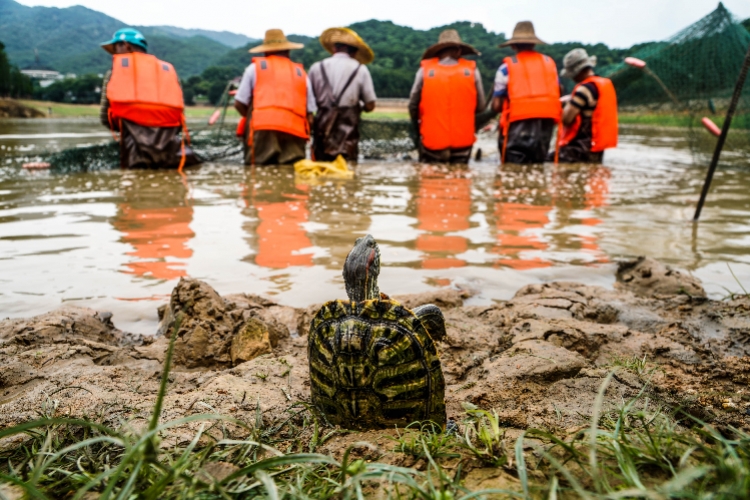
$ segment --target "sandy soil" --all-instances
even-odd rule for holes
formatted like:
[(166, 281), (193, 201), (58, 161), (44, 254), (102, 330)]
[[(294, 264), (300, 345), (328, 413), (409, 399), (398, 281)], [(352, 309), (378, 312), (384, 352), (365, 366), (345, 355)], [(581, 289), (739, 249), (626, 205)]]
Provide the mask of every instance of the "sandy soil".
[[(439, 346), (447, 384), (446, 395), (449, 418), (463, 419), (463, 403), (497, 411), (510, 439), (529, 427), (542, 428), (564, 435), (585, 426), (600, 384), (613, 365), (634, 357), (648, 360), (644, 370), (618, 370), (606, 393), (606, 404), (612, 409), (638, 394), (647, 379), (650, 400), (685, 408), (689, 413), (718, 425), (750, 430), (750, 298), (721, 301), (706, 300), (701, 284), (687, 274), (646, 258), (620, 264), (614, 290), (561, 281), (523, 287), (512, 300), (487, 307), (462, 306), (468, 292), (447, 288), (429, 293), (395, 298), (410, 307), (430, 302), (442, 307), (448, 323), (448, 336)], [(169, 304), (160, 308), (162, 323), (155, 337), (140, 338), (115, 329), (110, 314), (83, 308), (66, 307), (31, 319), (0, 321), (0, 429), (45, 415), (86, 417), (117, 425), (123, 421), (146, 423), (153, 405), (175, 315), (183, 314), (175, 345), (175, 363), (162, 417), (164, 421), (199, 413), (220, 413), (254, 425), (259, 414), (265, 426), (287, 419), (294, 403), (309, 401), (306, 328), (317, 305), (304, 310), (281, 306), (265, 298), (251, 295), (219, 296), (207, 283), (183, 278), (173, 292)], [(374, 444), (382, 461), (393, 447), (392, 431), (335, 434), (319, 451), (337, 455), (349, 444), (364, 440)], [(199, 422), (172, 431), (174, 441), (189, 439)], [(480, 487), (499, 479), (495, 478), (471, 477)], [(229, 433), (248, 434), (238, 426), (229, 426)]]

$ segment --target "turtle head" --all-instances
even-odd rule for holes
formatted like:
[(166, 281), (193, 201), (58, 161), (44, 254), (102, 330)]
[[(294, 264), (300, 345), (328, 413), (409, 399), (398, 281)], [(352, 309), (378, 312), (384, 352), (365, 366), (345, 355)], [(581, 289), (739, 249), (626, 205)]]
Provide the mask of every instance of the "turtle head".
[(343, 273), (347, 295), (351, 301), (356, 302), (381, 298), (377, 282), (380, 269), (380, 253), (379, 248), (374, 238), (369, 234), (356, 240), (355, 245), (349, 253), (344, 264)]

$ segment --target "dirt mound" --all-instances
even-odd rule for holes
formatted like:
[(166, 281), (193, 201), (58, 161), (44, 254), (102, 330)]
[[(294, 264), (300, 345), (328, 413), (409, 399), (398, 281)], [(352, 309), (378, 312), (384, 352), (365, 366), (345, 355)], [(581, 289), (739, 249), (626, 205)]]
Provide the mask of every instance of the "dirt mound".
[(645, 257), (640, 257), (635, 260), (620, 262), (618, 266), (616, 288), (628, 290), (639, 296), (648, 297), (658, 295), (672, 295), (683, 294), (695, 297), (706, 297), (706, 293), (699, 280), (682, 271), (676, 270), (653, 259)]
[[(618, 370), (606, 393), (606, 411), (636, 395), (649, 379), (654, 400), (681, 406), (702, 419), (749, 430), (750, 393), (750, 299), (742, 298), (729, 302), (710, 301), (698, 295), (656, 293), (648, 299), (618, 287), (615, 291), (563, 281), (524, 287), (509, 301), (487, 306), (461, 306), (461, 297), (450, 293), (443, 298), (448, 334), (438, 345), (445, 377), (448, 416), (461, 420), (466, 403), (497, 412), (503, 426), (518, 429), (532, 427), (563, 431), (585, 425), (603, 378), (612, 369)], [(293, 309), (254, 295), (219, 296), (207, 283), (183, 278), (174, 290), (169, 305), (162, 308), (161, 332), (170, 334), (178, 317), (176, 354), (163, 416), (164, 420), (206, 412), (226, 414), (243, 421), (271, 423), (286, 419), (291, 406), (310, 402), (305, 322), (314, 309)], [(153, 403), (168, 341), (167, 335), (137, 340), (114, 329), (108, 315), (85, 309), (67, 309), (25, 320), (0, 321), (0, 428), (38, 417), (40, 409), (55, 415), (86, 416), (118, 421), (146, 414)], [(343, 434), (333, 436), (319, 451), (335, 454), (364, 436)], [(438, 300), (434, 293), (407, 298), (411, 307)], [(175, 430), (174, 439), (188, 438), (191, 429)], [(367, 435), (374, 442), (381, 438)]]
[(8, 99), (0, 99), (0, 118), (42, 118), (46, 116), (44, 113), (36, 109), (24, 105), (14, 100)]

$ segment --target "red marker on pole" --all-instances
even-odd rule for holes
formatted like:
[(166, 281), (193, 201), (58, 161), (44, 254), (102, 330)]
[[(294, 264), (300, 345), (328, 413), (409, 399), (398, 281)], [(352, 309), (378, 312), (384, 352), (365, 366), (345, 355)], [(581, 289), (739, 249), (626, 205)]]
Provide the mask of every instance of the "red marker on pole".
[(633, 67), (640, 69), (642, 69), (646, 67), (646, 62), (640, 59), (639, 59), (632, 57), (626, 57), (624, 60), (625, 63)]
[(213, 125), (217, 122), (221, 115), (221, 110), (217, 108), (211, 116), (208, 121), (208, 125)]
[(721, 130), (711, 119), (707, 117), (703, 117), (701, 121), (704, 127), (713, 135), (717, 137), (721, 136)]

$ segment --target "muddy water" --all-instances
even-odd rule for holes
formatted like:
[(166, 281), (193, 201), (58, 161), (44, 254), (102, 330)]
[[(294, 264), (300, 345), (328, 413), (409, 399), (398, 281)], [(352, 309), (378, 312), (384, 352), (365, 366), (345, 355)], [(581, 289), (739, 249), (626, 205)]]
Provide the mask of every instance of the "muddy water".
[(51, 310), (63, 303), (77, 303), (113, 312), (116, 325), (125, 330), (147, 333), (155, 331), (157, 309), (182, 275), (205, 279), (221, 293), (250, 292), (271, 295), (284, 304), (299, 306), (343, 296), (341, 265), (355, 237), (370, 232), (382, 247), (381, 289), (392, 294), (417, 292), (440, 286), (460, 286), (476, 291), (475, 303), (508, 298), (523, 284), (563, 278), (606, 286), (612, 283), (615, 258), (645, 254), (687, 269), (703, 280), (712, 296), (719, 297), (739, 289), (726, 264), (744, 284), (750, 284), (750, 266), (748, 230), (750, 170), (742, 167), (720, 169), (697, 232), (690, 221), (705, 170), (695, 163), (681, 132), (625, 127), (619, 148), (607, 153), (605, 165), (498, 166), (492, 136), (480, 140), (485, 158), (461, 169), (421, 165), (408, 160), (366, 161), (357, 166), (355, 180), (306, 183), (295, 177), (291, 168), (250, 169), (233, 162), (205, 165), (188, 172), (186, 181), (174, 172), (116, 171), (65, 175), (21, 170), (18, 155), (107, 140), (107, 135), (93, 121), (0, 121), (0, 312), (3, 317), (27, 316)]

